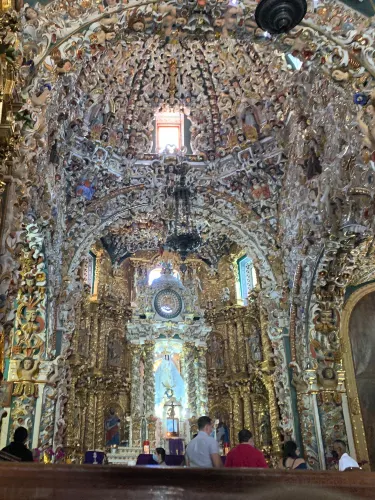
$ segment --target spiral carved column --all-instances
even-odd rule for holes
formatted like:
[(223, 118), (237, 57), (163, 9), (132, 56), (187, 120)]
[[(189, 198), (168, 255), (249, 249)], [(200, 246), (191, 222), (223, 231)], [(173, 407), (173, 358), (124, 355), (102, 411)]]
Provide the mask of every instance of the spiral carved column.
[(246, 343), (244, 337), (244, 327), (241, 319), (239, 319), (236, 324), (237, 332), (237, 340), (238, 352), (239, 368), (240, 372), (245, 373), (247, 368), (247, 362)]
[(86, 418), (86, 422), (85, 447), (87, 449), (95, 449), (95, 434), (96, 418), (95, 420), (96, 414), (96, 396), (93, 390), (90, 390), (88, 398), (88, 404)]
[(229, 389), (229, 393), (232, 400), (232, 422), (233, 420), (232, 431), (231, 444), (232, 446), (238, 443), (238, 434), (242, 427), (241, 423), (240, 404), (240, 395), (238, 387), (234, 387)]
[(231, 320), (227, 320), (227, 334), (228, 338), (229, 350), (230, 363), (231, 371), (234, 373), (238, 371), (238, 359), (236, 345), (236, 331), (234, 323)]
[(250, 388), (247, 386), (243, 387), (241, 387), (241, 395), (243, 399), (244, 411), (244, 428), (245, 428), (251, 431), (253, 435), (255, 435), (254, 422), (252, 410), (251, 400), (250, 393)]
[(263, 308), (260, 308), (260, 317), (261, 335), (264, 359), (263, 365), (264, 375), (263, 379), (268, 393), (269, 406), (270, 412), (270, 418), (272, 442), (273, 453), (281, 453), (281, 448), (279, 428), (280, 415), (274, 385), (271, 374), (273, 365), (272, 356), (272, 350), (267, 332), (267, 320), (265, 312)]
[(140, 418), (142, 412), (142, 408), (140, 406), (140, 399), (139, 401), (141, 379), (140, 378), (140, 371), (141, 349), (141, 345), (131, 344), (130, 348), (132, 356), (131, 363), (131, 413), (133, 417), (139, 416)]
[(142, 349), (140, 345), (132, 344), (130, 347), (132, 356), (131, 361), (131, 404), (132, 426), (132, 436), (133, 446), (141, 446), (141, 423), (142, 411), (140, 398), (141, 390), (140, 365)]
[(144, 352), (145, 356), (144, 391), (144, 413), (147, 418), (154, 413), (154, 402), (155, 384), (153, 368), (154, 362), (154, 347), (155, 343), (153, 341), (149, 341), (145, 343)]
[(183, 348), (184, 352), (184, 378), (187, 385), (188, 406), (190, 410), (192, 416), (198, 416), (197, 400), (196, 396), (195, 379), (195, 348), (194, 343), (186, 342)]
[(101, 389), (97, 394), (96, 397), (97, 398), (96, 403), (97, 408), (96, 409), (96, 418), (95, 439), (95, 448), (103, 449), (105, 445), (104, 432), (104, 403), (105, 397), (104, 393)]
[(198, 408), (197, 408), (199, 415), (205, 415), (208, 410), (208, 400), (207, 377), (207, 368), (206, 353), (207, 349), (205, 346), (197, 347), (198, 376), (197, 381), (197, 390), (199, 390), (199, 403), (197, 404)]

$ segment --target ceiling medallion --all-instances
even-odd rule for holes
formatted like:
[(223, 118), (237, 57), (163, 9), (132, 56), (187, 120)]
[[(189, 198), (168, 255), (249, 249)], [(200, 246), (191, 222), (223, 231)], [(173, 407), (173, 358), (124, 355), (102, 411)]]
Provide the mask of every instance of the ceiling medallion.
[(293, 28), (301, 22), (305, 15), (307, 10), (307, 5), (306, 0), (261, 0), (256, 9), (255, 14), (255, 19), (258, 26), (263, 30), (271, 34), (281, 34), (289, 32)]

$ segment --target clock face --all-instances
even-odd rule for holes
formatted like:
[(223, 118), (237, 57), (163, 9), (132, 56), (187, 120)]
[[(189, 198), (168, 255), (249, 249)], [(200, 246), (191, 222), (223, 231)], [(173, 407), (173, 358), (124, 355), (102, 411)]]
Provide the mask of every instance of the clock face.
[(160, 316), (164, 318), (171, 319), (177, 317), (181, 313), (182, 309), (182, 300), (179, 294), (173, 290), (169, 289), (165, 289), (160, 291), (156, 294), (154, 302), (154, 306), (156, 311)]

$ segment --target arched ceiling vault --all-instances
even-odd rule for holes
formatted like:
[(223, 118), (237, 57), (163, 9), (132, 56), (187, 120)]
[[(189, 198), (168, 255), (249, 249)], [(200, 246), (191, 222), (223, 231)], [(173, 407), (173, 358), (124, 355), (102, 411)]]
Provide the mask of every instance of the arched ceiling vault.
[[(116, 256), (121, 259), (129, 248), (157, 246), (168, 227), (168, 191), (184, 170), (194, 198), (193, 218), (205, 231), (209, 240), (214, 232), (233, 240), (230, 231), (239, 226), (245, 242), (257, 239), (264, 255), (278, 247), (278, 206), (285, 167), (284, 151), (290, 146), (287, 125), (293, 112), (295, 87), (311, 85), (298, 72), (291, 69), (290, 54), (300, 60), (304, 68), (325, 74), (348, 91), (370, 88), (375, 70), (373, 55), (374, 42), (370, 23), (358, 14), (333, 2), (323, 3), (309, 13), (301, 25), (287, 35), (272, 39), (256, 27), (253, 17), (255, 3), (246, 1), (237, 4), (206, 0), (171, 2), (162, 4), (138, 2), (119, 4), (112, 0), (100, 6), (85, 0), (76, 6), (52, 2), (40, 9), (25, 7), (21, 13), (23, 21), (20, 48), (24, 54), (19, 72), (24, 82), (22, 94), (26, 101), (19, 114), (23, 142), (18, 157), (30, 166), (29, 170), (47, 190), (46, 198), (41, 200), (36, 189), (33, 195), (33, 208), (38, 215), (46, 211), (46, 206), (64, 207), (66, 236), (60, 233), (67, 247), (65, 267), (72, 270), (93, 236), (124, 245), (124, 253)], [(153, 119), (155, 112), (170, 110), (184, 113), (191, 124), (191, 156), (182, 151), (172, 160), (153, 152)], [(131, 242), (128, 231), (129, 215), (121, 228), (120, 220), (136, 206), (131, 222), (137, 230)], [(144, 239), (141, 224), (149, 225), (149, 238)]]

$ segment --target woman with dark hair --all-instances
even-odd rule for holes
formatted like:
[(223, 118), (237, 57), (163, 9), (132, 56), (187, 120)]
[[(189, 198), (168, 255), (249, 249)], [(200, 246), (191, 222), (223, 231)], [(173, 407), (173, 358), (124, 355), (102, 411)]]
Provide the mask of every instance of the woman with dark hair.
[(288, 470), (298, 470), (307, 469), (307, 465), (304, 459), (299, 456), (299, 451), (297, 445), (294, 441), (286, 441), (283, 446), (283, 457), (279, 464), (280, 468)]
[(165, 462), (165, 455), (166, 457), (165, 449), (161, 447), (157, 448), (156, 448), (155, 452), (152, 457), (155, 462), (157, 462), (158, 465), (166, 465)]

